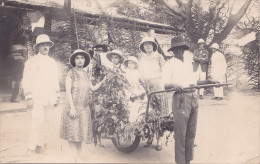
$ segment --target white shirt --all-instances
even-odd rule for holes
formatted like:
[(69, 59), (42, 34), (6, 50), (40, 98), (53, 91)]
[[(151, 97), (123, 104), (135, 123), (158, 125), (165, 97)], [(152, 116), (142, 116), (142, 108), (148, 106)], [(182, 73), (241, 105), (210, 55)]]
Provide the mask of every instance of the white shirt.
[(55, 60), (48, 56), (39, 53), (35, 56), (34, 56), (27, 61), (26, 61), (24, 70), (23, 81), (22, 81), (25, 94), (28, 93), (28, 95), (26, 95), (26, 99), (32, 98), (34, 102), (34, 103), (47, 104), (53, 104), (56, 102), (57, 96), (59, 96), (58, 92), (60, 91), (57, 66)]
[(187, 51), (185, 51), (184, 54), (184, 61), (182, 61), (174, 57), (170, 59), (170, 60), (166, 62), (163, 68), (162, 77), (162, 83), (163, 87), (166, 83), (175, 83), (180, 85), (183, 87), (188, 87), (192, 84), (195, 84), (196, 86), (196, 82), (197, 82), (195, 74), (193, 72), (193, 68), (192, 64), (193, 60), (193, 56), (191, 52)]

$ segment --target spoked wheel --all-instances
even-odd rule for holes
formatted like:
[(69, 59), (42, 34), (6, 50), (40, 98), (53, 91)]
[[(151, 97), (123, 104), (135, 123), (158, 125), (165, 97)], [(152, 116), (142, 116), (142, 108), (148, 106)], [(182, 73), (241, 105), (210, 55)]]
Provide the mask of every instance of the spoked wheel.
[(121, 129), (116, 132), (115, 137), (111, 139), (115, 147), (120, 151), (125, 153), (129, 153), (135, 150), (139, 145), (141, 140), (141, 136), (136, 134), (135, 129), (131, 127), (127, 126), (123, 129)]

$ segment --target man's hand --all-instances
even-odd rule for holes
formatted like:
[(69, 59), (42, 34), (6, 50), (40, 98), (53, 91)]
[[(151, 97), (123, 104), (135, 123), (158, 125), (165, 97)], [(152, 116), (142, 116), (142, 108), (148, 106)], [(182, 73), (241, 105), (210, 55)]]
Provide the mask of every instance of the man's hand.
[(205, 58), (200, 58), (199, 60), (201, 64), (208, 63), (207, 59)]
[(28, 109), (32, 109), (33, 107), (33, 100), (31, 98), (26, 100), (26, 104)]
[(54, 107), (57, 107), (59, 104), (59, 98), (57, 98), (56, 103), (55, 101)]
[(208, 63), (208, 60), (206, 59), (202, 59), (201, 63)]
[(170, 83), (172, 84), (165, 84), (165, 86), (164, 86), (166, 90), (169, 89), (173, 89), (178, 92), (180, 92), (184, 91), (183, 87), (181, 85), (174, 83)]

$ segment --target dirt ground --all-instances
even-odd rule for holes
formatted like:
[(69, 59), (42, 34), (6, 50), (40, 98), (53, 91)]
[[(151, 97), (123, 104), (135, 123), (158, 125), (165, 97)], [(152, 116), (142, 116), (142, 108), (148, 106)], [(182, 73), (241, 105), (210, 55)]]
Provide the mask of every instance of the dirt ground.
[[(217, 101), (211, 100), (212, 95), (206, 95), (204, 100), (201, 100), (199, 110), (195, 152), (193, 163), (200, 163), (209, 164), (213, 163), (224, 164), (250, 164), (255, 164), (260, 163), (260, 140), (259, 136), (260, 132), (260, 92), (252, 91), (243, 91), (233, 90), (228, 93), (223, 101)], [(30, 117), (31, 111), (26, 110), (1, 113), (0, 116), (0, 163), (31, 163), (42, 162), (40, 163), (57, 162), (61, 163), (70, 162), (74, 162), (71, 157), (67, 143), (59, 138), (59, 130), (61, 113), (63, 106), (63, 102), (56, 108), (51, 109), (46, 112), (46, 122), (43, 135), (46, 142), (46, 154), (29, 156), (25, 154), (30, 123)], [(110, 140), (104, 140), (105, 147), (95, 147), (94, 144), (83, 144), (83, 153), (84, 159), (78, 162), (91, 163), (174, 163), (174, 140), (172, 135), (167, 146), (163, 144), (163, 150), (159, 152), (154, 149), (154, 147), (148, 148), (143, 148), (144, 140), (134, 152), (128, 154), (122, 153), (115, 148)]]

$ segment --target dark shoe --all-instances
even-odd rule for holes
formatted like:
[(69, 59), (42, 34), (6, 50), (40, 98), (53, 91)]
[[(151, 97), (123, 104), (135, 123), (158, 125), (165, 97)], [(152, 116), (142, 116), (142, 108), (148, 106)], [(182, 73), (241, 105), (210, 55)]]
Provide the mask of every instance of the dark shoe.
[(35, 150), (32, 150), (28, 148), (26, 151), (26, 155), (30, 156), (35, 155)]
[(151, 146), (151, 143), (147, 142), (144, 146), (146, 148)]
[(200, 99), (204, 99), (204, 96), (202, 95), (200, 95)]
[(222, 97), (218, 97), (216, 100), (220, 101), (224, 99)]
[(35, 153), (38, 154), (43, 154), (45, 151), (42, 146), (37, 146), (35, 150)]
[(211, 98), (211, 100), (217, 100), (218, 98), (219, 97), (215, 97)]
[(20, 103), (19, 102), (21, 101), (15, 100), (10, 100), (10, 102)]
[(145, 94), (144, 93), (140, 95), (140, 99), (143, 100), (144, 100)]
[(134, 102), (138, 97), (135, 95), (131, 95), (130, 98), (131, 102)]
[(162, 150), (162, 146), (158, 145), (157, 144), (156, 149), (157, 151), (161, 151)]

